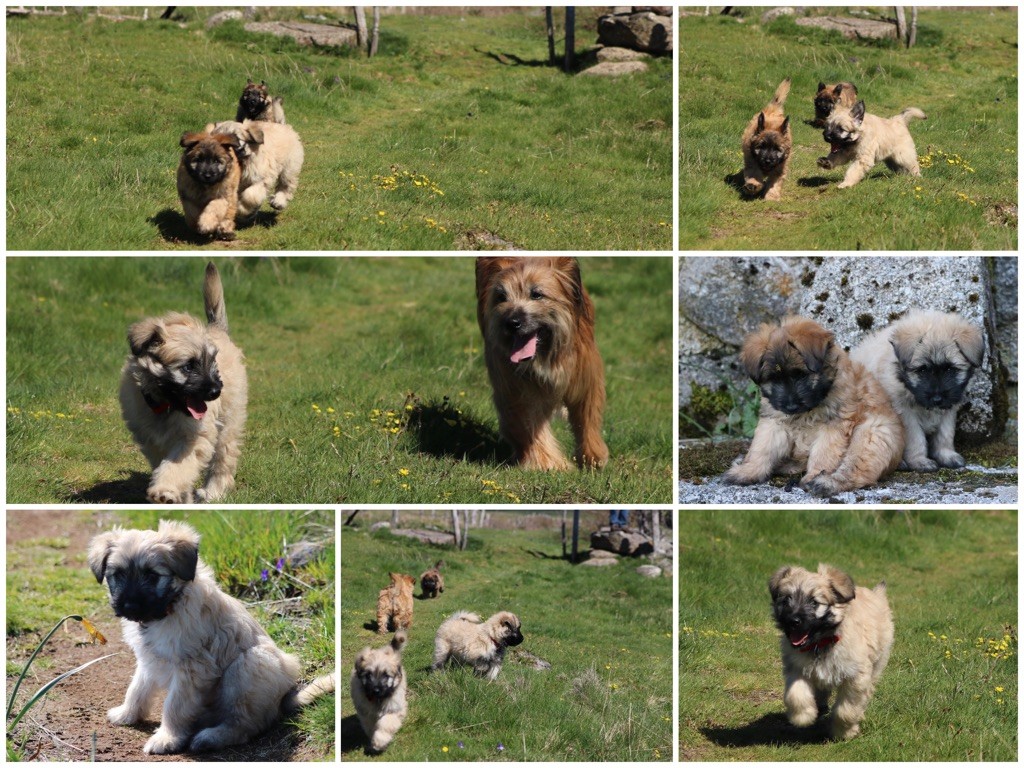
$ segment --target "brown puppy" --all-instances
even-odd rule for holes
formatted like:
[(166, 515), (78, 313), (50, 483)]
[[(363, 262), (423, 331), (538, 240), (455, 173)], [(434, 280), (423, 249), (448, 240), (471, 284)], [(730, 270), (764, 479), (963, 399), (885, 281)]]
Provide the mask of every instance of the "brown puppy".
[(744, 180), (743, 192), (750, 196), (763, 196), (767, 200), (781, 200), (781, 186), (787, 172), (792, 143), (791, 133), (789, 129), (789, 118), (784, 115), (783, 106), (790, 89), (790, 79), (786, 78), (778, 87), (772, 99), (764, 109), (754, 116), (743, 133), (742, 142), (744, 162), (743, 176)]
[(569, 257), (478, 257), (476, 265), (477, 316), (484, 340), (485, 358), (502, 435), (514, 446), (517, 462), (526, 469), (561, 470), (570, 468), (549, 425), (556, 411), (565, 405), (576, 442), (575, 461), (580, 468), (603, 468), (610, 455), (600, 433), (605, 400), (604, 368), (594, 337), (594, 307), (583, 285), (577, 260)]
[(356, 655), (350, 682), (350, 692), (361, 727), (369, 740), (368, 752), (377, 753), (384, 751), (394, 738), (406, 718), (408, 711), (406, 696), (407, 686), (401, 655), (403, 647), (407, 640), (407, 634), (403, 629), (395, 633), (391, 643), (379, 649), (366, 647)]
[(898, 466), (904, 447), (903, 427), (880, 383), (860, 364), (853, 362), (834, 340), (833, 334), (807, 318), (788, 317), (778, 325), (765, 324), (747, 337), (740, 354), (741, 363), (762, 392), (760, 417), (747, 455), (724, 474), (723, 482), (742, 485), (764, 482), (774, 474), (804, 472), (799, 487), (822, 497), (871, 485)]
[(850, 576), (831, 566), (820, 564), (816, 573), (794, 566), (784, 566), (774, 574), (769, 583), (776, 623), (782, 634), (780, 641), (785, 684), (784, 700), (790, 722), (799, 727), (811, 726), (827, 709), (832, 690), (837, 694), (830, 713), (832, 736), (838, 740), (856, 737), (878, 679), (887, 664), (893, 642), (894, 630), (884, 582), (871, 589), (856, 586)]
[(286, 123), (283, 107), (283, 99), (279, 97), (270, 97), (265, 81), (258, 84), (248, 80), (241, 96), (235, 118), (238, 123), (246, 119), (271, 122), (282, 124)]
[(115, 725), (134, 725), (144, 718), (165, 693), (159, 727), (142, 748), (146, 754), (197, 752), (246, 743), (285, 715), (290, 715), (319, 696), (335, 690), (335, 675), (326, 675), (303, 687), (296, 684), (301, 666), (296, 658), (280, 650), (241, 602), (218, 589), (212, 570), (199, 559), (199, 534), (186, 523), (161, 521), (157, 531), (116, 529), (96, 536), (90, 543), (87, 561), (98, 582), (106, 582), (114, 614), (121, 618), (122, 636), (136, 656), (136, 668), (122, 704), (107, 711), (108, 720)]
[(499, 675), (507, 647), (520, 645), (524, 640), (519, 619), (515, 614), (505, 611), (495, 614), (485, 621), (476, 614), (462, 611), (458, 611), (439, 626), (436, 636), (432, 670), (440, 670), (450, 660), (472, 666), (476, 675), (485, 677), (492, 682)]
[(826, 84), (819, 81), (817, 94), (814, 99), (815, 118), (810, 124), (817, 127), (824, 127), (827, 118), (837, 106), (851, 107), (857, 102), (857, 88), (852, 82), (843, 82), (832, 84)]
[(434, 567), (424, 572), (419, 578), (422, 591), (423, 598), (435, 598), (440, 593), (444, 593), (444, 580), (440, 570), (445, 564), (444, 560), (439, 560)]
[[(130, 354), (122, 370), (119, 397), (124, 421), (153, 469), (146, 496), (153, 503), (187, 503), (216, 500), (232, 489), (240, 454), (247, 407), (247, 380), (242, 351), (230, 340), (221, 280), (215, 265), (207, 264), (204, 285), (204, 301), (208, 326), (188, 314), (174, 313), (142, 320), (128, 328)], [(197, 491), (194, 486), (203, 477), (203, 487)]]
[(389, 624), (393, 625), (394, 631), (411, 627), (413, 616), (413, 589), (416, 579), (408, 575), (389, 572), (390, 584), (379, 592), (377, 607), (377, 634), (385, 634), (391, 631)]
[(177, 187), (187, 225), (200, 235), (226, 240), (235, 240), (235, 219), (241, 170), (236, 154), (238, 139), (229, 133), (184, 133), (179, 144), (185, 149), (177, 170)]

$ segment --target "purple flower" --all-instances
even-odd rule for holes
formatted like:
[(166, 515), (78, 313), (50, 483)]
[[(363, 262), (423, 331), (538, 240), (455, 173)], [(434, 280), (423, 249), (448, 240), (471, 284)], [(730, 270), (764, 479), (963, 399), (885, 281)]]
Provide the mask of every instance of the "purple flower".
[(265, 582), (268, 580), (269, 574), (267, 569), (263, 569), (261, 572), (261, 581)]
[(457, 747), (460, 749), (464, 749), (464, 744), (462, 741), (458, 741), (457, 743)]
[(284, 559), (280, 557), (277, 561), (276, 566), (275, 566), (277, 571), (280, 572), (283, 570), (284, 566)]
[(497, 746), (497, 750), (498, 752), (502, 752), (505, 750), (505, 746), (501, 743), (499, 742)]

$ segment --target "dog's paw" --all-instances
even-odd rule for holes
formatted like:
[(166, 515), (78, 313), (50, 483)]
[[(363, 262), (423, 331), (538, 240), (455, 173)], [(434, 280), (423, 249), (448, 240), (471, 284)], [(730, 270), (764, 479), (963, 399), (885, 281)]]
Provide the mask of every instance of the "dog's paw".
[(813, 495), (824, 498), (832, 496), (847, 489), (840, 483), (830, 476), (821, 474), (816, 477), (808, 481), (801, 481), (800, 486), (807, 492)]
[(741, 464), (732, 467), (721, 476), (721, 482), (726, 485), (751, 485), (760, 482), (764, 482), (768, 478), (753, 474)]
[(147, 491), (147, 498), (151, 503), (160, 504), (183, 504), (192, 503), (193, 492), (187, 490), (183, 492), (173, 488), (150, 487)]
[(151, 738), (146, 743), (143, 749), (146, 754), (174, 754), (184, 751), (187, 745), (187, 737), (170, 733), (162, 725)]
[(284, 193), (280, 192), (273, 196), (270, 202), (271, 207), (279, 211), (283, 210), (287, 207), (289, 200), (287, 196)]
[(958, 452), (951, 450), (937, 451), (934, 455), (935, 463), (940, 467), (958, 469), (963, 467), (967, 464), (965, 460)]
[(112, 724), (119, 725), (131, 725), (138, 721), (138, 713), (125, 704), (109, 709), (107, 713), (107, 718)]
[(924, 457), (908, 460), (902, 460), (898, 469), (909, 471), (926, 472), (934, 472), (939, 468), (939, 464), (931, 459)]
[(830, 170), (833, 168), (832, 162), (830, 161), (828, 157), (821, 157), (817, 159), (817, 166), (823, 169)]

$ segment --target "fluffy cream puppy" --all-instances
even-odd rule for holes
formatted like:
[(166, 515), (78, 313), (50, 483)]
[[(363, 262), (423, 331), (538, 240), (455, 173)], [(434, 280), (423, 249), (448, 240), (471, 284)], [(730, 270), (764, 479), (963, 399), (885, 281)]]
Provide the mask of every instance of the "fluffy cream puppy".
[(901, 467), (918, 471), (934, 471), (940, 467), (961, 468), (966, 463), (954, 447), (957, 412), (964, 400), (967, 386), (984, 357), (984, 342), (981, 330), (957, 314), (934, 311), (912, 311), (896, 322), (865, 339), (850, 352), (851, 359), (862, 364), (873, 373), (887, 393), (904, 426), (905, 445)]
[(237, 216), (241, 219), (252, 218), (270, 195), (270, 206), (276, 210), (284, 210), (294, 197), (304, 159), (304, 150), (299, 136), (291, 126), (274, 122), (246, 120), (242, 122), (226, 121), (210, 127), (214, 133), (234, 135), (238, 141), (236, 149), (241, 162), (241, 177), (238, 189)]
[(436, 636), (432, 670), (441, 670), (449, 660), (473, 666), (475, 674), (494, 681), (500, 672), (507, 647), (521, 644), (523, 640), (520, 620), (516, 615), (506, 611), (496, 613), (484, 622), (476, 613), (458, 611), (439, 626)]
[(407, 716), (406, 679), (401, 656), (402, 649), (407, 639), (406, 630), (399, 630), (394, 636), (390, 644), (378, 649), (366, 647), (355, 657), (354, 666), (350, 681), (350, 692), (360, 724), (369, 741), (369, 752), (376, 753), (384, 751), (394, 738)]

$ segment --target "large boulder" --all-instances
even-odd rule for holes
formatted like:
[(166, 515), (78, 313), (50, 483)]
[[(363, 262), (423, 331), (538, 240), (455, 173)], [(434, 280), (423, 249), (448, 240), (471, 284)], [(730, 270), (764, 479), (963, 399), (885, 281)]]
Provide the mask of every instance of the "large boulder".
[(672, 32), (672, 17), (648, 11), (612, 14), (600, 17), (598, 21), (598, 41), (601, 45), (627, 48), (657, 54), (668, 54), (672, 52), (673, 45)]
[(614, 530), (602, 529), (591, 534), (590, 547), (594, 550), (602, 550), (626, 556), (636, 556), (652, 554), (654, 550), (652, 541), (646, 536), (640, 533), (621, 530)]

